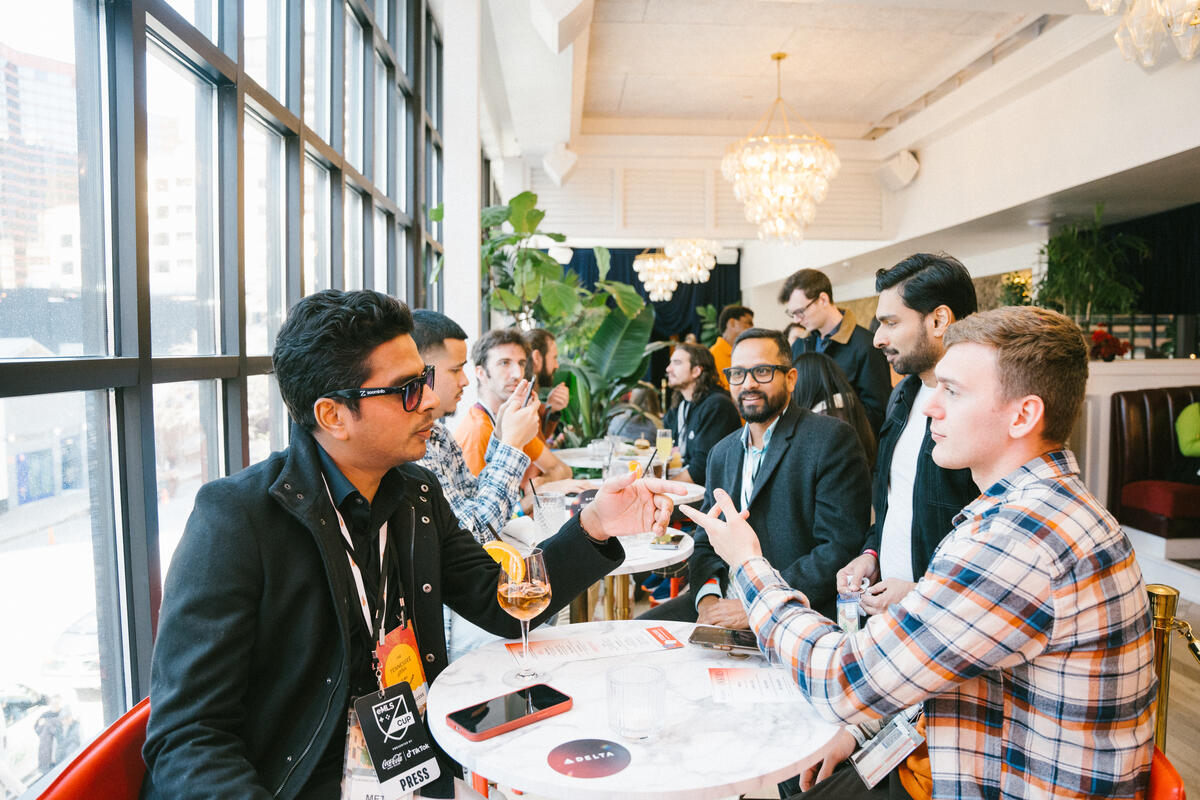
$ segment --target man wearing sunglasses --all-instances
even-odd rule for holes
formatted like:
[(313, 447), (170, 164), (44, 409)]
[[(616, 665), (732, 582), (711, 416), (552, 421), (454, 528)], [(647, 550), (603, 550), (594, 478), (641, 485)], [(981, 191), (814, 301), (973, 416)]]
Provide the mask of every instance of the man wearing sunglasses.
[[(716, 488), (729, 493), (762, 535), (764, 555), (794, 587), (814, 598), (812, 605), (832, 611), (836, 600), (835, 575), (848, 556), (860, 552), (870, 512), (870, 480), (865, 453), (853, 428), (841, 420), (811, 412), (789, 403), (797, 378), (786, 339), (777, 331), (752, 327), (737, 338), (726, 374), (734, 401), (747, 426), (723, 438), (710, 452), (706, 472), (705, 510), (713, 507)], [(750, 627), (741, 600), (729, 593), (729, 568), (713, 550), (704, 532), (698, 532), (689, 566), (690, 591), (648, 612), (643, 618), (678, 619), (737, 629)]]
[[(519, 624), (495, 602), (499, 567), (458, 522), (432, 473), (412, 463), (424, 455), (434, 421), (433, 369), (424, 363), (414, 342), (409, 308), (378, 292), (329, 290), (308, 296), (293, 307), (278, 337), (273, 358), (276, 379), (292, 420), (289, 448), (237, 474), (202, 486), (166, 579), (152, 664), (150, 717), (144, 754), (148, 767), (144, 798), (257, 797), (279, 796), (309, 800), (339, 797), (351, 701), (380, 689), (374, 648), (381, 637), (409, 642), (417, 657), (405, 669), (416, 698), (448, 663), (442, 623), (442, 603), (498, 636), (517, 637)], [(629, 477), (607, 483), (583, 512), (542, 544), (555, 599), (534, 624), (543, 621), (623, 560), (623, 548), (613, 537), (650, 529), (664, 530), (674, 503), (660, 491), (684, 492), (677, 484)], [(439, 752), (442, 777), (421, 789), (425, 797), (450, 797), (456, 765)]]

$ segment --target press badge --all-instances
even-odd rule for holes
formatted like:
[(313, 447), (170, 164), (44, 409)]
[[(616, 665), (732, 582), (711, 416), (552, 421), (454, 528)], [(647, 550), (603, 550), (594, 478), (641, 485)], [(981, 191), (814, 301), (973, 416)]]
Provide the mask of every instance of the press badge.
[(381, 691), (358, 698), (353, 704), (348, 732), (342, 789), (342, 800), (395, 800), (404, 797), (440, 776), (440, 768), (409, 685), (402, 681)]
[(866, 786), (870, 789), (874, 787), (923, 742), (924, 738), (902, 714), (899, 714), (874, 737), (850, 757), (851, 762)]

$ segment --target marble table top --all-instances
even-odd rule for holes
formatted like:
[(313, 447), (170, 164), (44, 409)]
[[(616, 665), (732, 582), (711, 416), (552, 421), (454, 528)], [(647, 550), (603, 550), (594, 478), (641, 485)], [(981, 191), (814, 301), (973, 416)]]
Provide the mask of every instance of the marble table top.
[[(832, 736), (837, 727), (821, 719), (805, 700), (735, 704), (714, 702), (708, 668), (765, 667), (767, 662), (760, 656), (738, 661), (722, 653), (689, 645), (675, 650), (576, 661), (545, 667), (545, 682), (573, 698), (571, 710), (485, 741), (471, 742), (446, 726), (447, 713), (513, 691), (500, 677), (514, 667), (514, 660), (498, 642), (485, 645), (452, 663), (431, 685), (427, 709), (430, 729), (441, 747), (464, 766), (492, 780), (544, 798), (647, 800), (714, 800), (768, 787), (796, 774), (802, 761)], [(609, 728), (605, 673), (609, 668), (632, 663), (652, 664), (667, 674), (664, 729), (656, 738), (642, 743), (623, 739)], [(599, 778), (569, 777), (551, 769), (546, 760), (551, 749), (578, 739), (601, 739), (619, 743), (631, 753), (631, 763), (618, 773)], [(578, 624), (533, 630), (531, 639), (597, 636), (603, 633), (662, 625), (685, 644), (693, 626), (689, 623), (629, 620)]]
[(694, 544), (691, 536), (669, 528), (669, 534), (684, 536), (676, 550), (651, 548), (651, 543), (654, 537), (652, 532), (619, 537), (625, 552), (625, 559), (619, 567), (611, 571), (611, 575), (623, 575), (649, 571), (681, 562), (687, 559), (693, 551)]
[[(705, 487), (694, 483), (680, 481), (678, 483), (687, 489), (687, 495), (669, 495), (676, 505), (691, 504), (697, 503), (703, 500), (705, 493)], [(589, 487), (598, 489), (603, 482), (598, 479), (589, 479), (580, 482), (588, 485)]]

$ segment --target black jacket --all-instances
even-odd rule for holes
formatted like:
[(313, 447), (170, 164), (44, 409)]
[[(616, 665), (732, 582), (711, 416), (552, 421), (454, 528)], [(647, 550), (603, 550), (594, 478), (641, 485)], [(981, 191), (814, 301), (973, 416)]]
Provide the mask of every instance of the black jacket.
[[(862, 447), (852, 427), (838, 419), (816, 414), (791, 404), (780, 417), (755, 481), (749, 504), (749, 522), (758, 535), (765, 558), (781, 573), (788, 584), (806, 594), (813, 608), (831, 617), (836, 600), (835, 573), (861, 550), (863, 533), (869, 524), (869, 475)], [(728, 435), (712, 450), (708, 464), (704, 507), (712, 508), (714, 489), (723, 488), (740, 507), (744, 451), (740, 431)], [(689, 580), (694, 594), (711, 578), (717, 577), (724, 592), (728, 587), (728, 567), (715, 551), (702, 529), (695, 536), (695, 550), (689, 562)]]
[(706, 467), (709, 454), (713, 447), (726, 436), (741, 427), (742, 421), (732, 400), (724, 391), (717, 389), (708, 392), (690, 404), (684, 429), (684, 442), (680, 438), (679, 407), (674, 407), (667, 412), (665, 422), (677, 444), (687, 451), (681, 458), (693, 482), (704, 486), (706, 482)]
[[(890, 372), (886, 359), (881, 351), (874, 347), (872, 334), (865, 328), (858, 325), (853, 313), (843, 309), (843, 321), (823, 352), (832, 358), (842, 369), (851, 385), (858, 394), (874, 433), (879, 436), (887, 402), (892, 389)], [(820, 336), (820, 331), (813, 331), (806, 337), (798, 339), (792, 345), (793, 360), (803, 352), (817, 352), (816, 346)]]
[[(293, 798), (301, 788), (333, 737), (346, 735), (349, 625), (362, 623), (349, 610), (350, 575), (336, 517), (322, 482), (316, 441), (293, 424), (290, 447), (241, 472), (202, 486), (167, 576), (152, 663), (150, 716), (144, 754), (148, 769), (143, 798)], [(429, 682), (447, 666), (442, 615), (443, 603), (490, 632), (511, 638), (519, 635), (519, 623), (500, 609), (495, 596), (499, 567), (458, 523), (433, 474), (413, 463), (397, 468), (404, 479), (404, 498), (389, 522), (390, 546), (399, 546), (399, 576)], [(591, 544), (574, 519), (542, 546), (553, 585), (553, 603), (532, 625), (549, 616), (624, 560), (623, 548), (614, 540), (601, 547)], [(439, 752), (444, 777), (435, 787), (448, 790), (455, 764)]]
[[(972, 479), (969, 469), (946, 470), (938, 466), (932, 459), (933, 442), (929, 430), (930, 418), (924, 417), (925, 432), (918, 457), (913, 493), (912, 534), (912, 559), (913, 575), (918, 578), (926, 572), (937, 546), (953, 527), (952, 520), (962, 508), (977, 498), (980, 492)], [(896, 388), (889, 402), (887, 419), (881, 432), (872, 495), (875, 518), (863, 548), (879, 551), (883, 522), (887, 513), (890, 470), (896, 444), (905, 427), (921, 383), (919, 375), (909, 375)]]

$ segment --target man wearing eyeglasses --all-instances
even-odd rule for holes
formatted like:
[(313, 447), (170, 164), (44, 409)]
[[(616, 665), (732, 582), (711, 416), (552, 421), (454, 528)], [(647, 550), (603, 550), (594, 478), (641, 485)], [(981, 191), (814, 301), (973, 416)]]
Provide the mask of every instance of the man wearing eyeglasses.
[(872, 333), (858, 324), (852, 311), (838, 308), (832, 300), (832, 285), (828, 276), (818, 270), (800, 269), (786, 279), (779, 295), (779, 302), (785, 305), (785, 312), (792, 321), (801, 325), (808, 331), (807, 335), (796, 340), (791, 349), (793, 359), (804, 352), (819, 352), (830, 356), (842, 369), (861, 400), (874, 433), (878, 436), (883, 421), (885, 408), (892, 389), (890, 372), (884, 355), (874, 347)]
[[(405, 676), (417, 699), (448, 663), (442, 623), (442, 603), (495, 634), (515, 638), (520, 626), (495, 601), (499, 567), (457, 521), (432, 472), (411, 463), (424, 455), (434, 422), (433, 368), (424, 364), (412, 336), (413, 320), (407, 306), (375, 291), (327, 291), (308, 296), (292, 308), (277, 340), (272, 364), (292, 421), (289, 448), (237, 474), (202, 486), (166, 578), (152, 664), (150, 717), (144, 754), (148, 769), (143, 798), (284, 797), (311, 800), (339, 798), (352, 701), (381, 689), (376, 641), (412, 642)], [(612, 537), (665, 526), (674, 504), (662, 491), (683, 492), (676, 484), (628, 477), (608, 482), (584, 511), (543, 544), (554, 601), (533, 623), (543, 621), (623, 560), (623, 548)], [(420, 789), (425, 797), (452, 797), (455, 764), (439, 752), (442, 777)]]
[[(794, 588), (816, 597), (813, 606), (833, 611), (836, 599), (835, 575), (848, 556), (859, 553), (870, 514), (870, 479), (865, 454), (853, 428), (841, 420), (817, 414), (788, 403), (797, 378), (786, 339), (777, 331), (752, 327), (737, 338), (726, 374), (734, 401), (747, 426), (723, 438), (709, 453), (704, 509), (712, 508), (716, 488), (729, 493), (762, 536), (764, 555)], [(749, 628), (749, 623), (741, 600), (729, 593), (729, 568), (710, 546), (706, 532), (695, 535), (695, 550), (689, 562), (689, 591), (647, 613), (643, 618), (687, 620), (730, 628)]]

